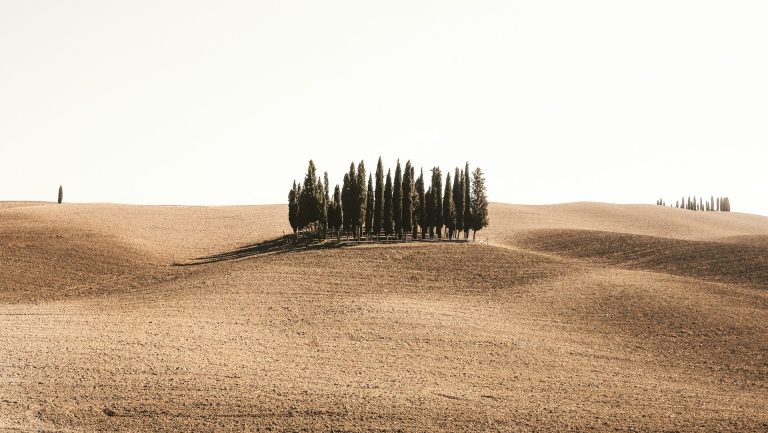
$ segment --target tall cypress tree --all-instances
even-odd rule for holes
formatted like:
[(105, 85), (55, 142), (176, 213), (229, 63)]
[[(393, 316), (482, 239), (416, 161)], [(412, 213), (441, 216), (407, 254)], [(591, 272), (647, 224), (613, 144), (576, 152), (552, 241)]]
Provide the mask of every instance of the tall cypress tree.
[(453, 191), (453, 197), (455, 212), (455, 218), (456, 222), (455, 226), (456, 232), (456, 238), (458, 238), (458, 233), (463, 230), (463, 194), (462, 175), (458, 167), (455, 170), (452, 189)]
[(473, 240), (475, 240), (476, 232), (487, 226), (489, 222), (488, 211), (488, 204), (485, 183), (485, 179), (482, 171), (478, 166), (473, 173), (473, 181), (471, 199), (472, 222), (473, 236)]
[(402, 232), (402, 173), (400, 164), (398, 159), (395, 172), (393, 188), (393, 212), (394, 228), (396, 236), (399, 238)]
[(299, 199), (300, 218), (299, 227), (307, 227), (320, 221), (320, 202), (318, 198), (318, 186), (315, 166), (313, 161), (310, 160), (304, 183)]
[(349, 178), (350, 201), (349, 206), (350, 231), (353, 237), (357, 234), (358, 223), (360, 220), (360, 216), (359, 195), (357, 177), (354, 162), (350, 164), (349, 174), (348, 172)]
[(288, 195), (289, 207), (289, 222), (295, 236), (297, 236), (298, 229), (299, 225), (298, 214), (298, 208), (299, 210), (298, 202), (297, 185), (294, 179), (293, 185)]
[(443, 215), (444, 223), (448, 231), (448, 238), (453, 239), (455, 227), (456, 227), (456, 220), (455, 205), (453, 199), (453, 194), (450, 171), (446, 176), (445, 190), (443, 200)]
[(429, 234), (429, 238), (432, 239), (434, 238), (434, 208), (435, 204), (433, 198), (433, 191), (430, 185), (425, 194), (425, 220), (426, 228)]
[(417, 239), (418, 233), (418, 225), (417, 218), (416, 209), (418, 205), (418, 193), (415, 186), (416, 177), (415, 176), (415, 168), (412, 163), (410, 168), (411, 194), (410, 192), (411, 200), (411, 230), (413, 239)]
[(61, 204), (63, 201), (63, 187), (61, 184), (58, 191), (58, 196), (57, 200), (58, 204)]
[(327, 216), (325, 206), (325, 199), (326, 193), (325, 193), (323, 180), (319, 175), (316, 184), (316, 189), (315, 193), (318, 207), (317, 233), (320, 235), (324, 234), (325, 230), (325, 226), (327, 223)]
[(414, 179), (412, 178), (413, 172), (410, 160), (406, 164), (404, 174), (402, 189), (402, 205), (401, 226), (403, 234), (403, 239), (407, 240), (408, 233), (412, 231), (413, 205)]
[(423, 169), (422, 169), (419, 177), (416, 182), (415, 187), (417, 195), (417, 203), (415, 212), (416, 216), (416, 220), (421, 230), (421, 238), (424, 239), (427, 226), (428, 226), (427, 220), (426, 209), (425, 194), (423, 174)]
[(383, 215), (382, 225), (386, 236), (388, 237), (394, 232), (393, 217), (393, 189), (390, 171), (388, 170), (386, 178), (386, 182), (384, 190)]
[(347, 235), (350, 233), (352, 226), (352, 204), (353, 200), (352, 195), (352, 190), (349, 173), (345, 173), (343, 180), (342, 195), (341, 194), (342, 206), (342, 229)]
[(439, 167), (434, 167), (432, 170), (432, 193), (431, 198), (433, 202), (433, 218), (432, 223), (435, 229), (438, 239), (442, 239), (442, 230), (444, 222), (443, 219), (443, 208), (442, 185), (442, 175)]
[(374, 213), (374, 196), (372, 176), (369, 174), (367, 194), (366, 218), (365, 227), (366, 233), (369, 238), (372, 234)]
[(376, 184), (374, 206), (373, 229), (377, 237), (382, 229), (384, 192), (384, 181), (383, 166), (381, 158), (379, 156), (376, 172)]
[(333, 200), (329, 203), (328, 208), (328, 228), (338, 239), (339, 235), (339, 231), (341, 224), (342, 218), (341, 211), (341, 194), (340, 189), (338, 183), (335, 187), (333, 196)]
[(365, 223), (366, 217), (367, 198), (366, 173), (364, 163), (362, 160), (358, 166), (356, 191), (357, 193), (357, 206), (358, 204), (357, 224), (359, 233), (358, 236), (362, 237), (363, 228)]
[(465, 236), (465, 239), (469, 239), (468, 238), (469, 231), (473, 224), (472, 219), (470, 186), (471, 186), (470, 177), (469, 165), (467, 161), (466, 166), (465, 164), (463, 185), (464, 191), (464, 199), (463, 224)]
[(327, 236), (328, 226), (328, 216), (329, 208), (331, 204), (330, 199), (329, 180), (327, 170), (324, 174), (324, 178), (323, 187), (324, 192), (323, 203), (322, 207), (321, 212), (323, 223), (324, 236)]

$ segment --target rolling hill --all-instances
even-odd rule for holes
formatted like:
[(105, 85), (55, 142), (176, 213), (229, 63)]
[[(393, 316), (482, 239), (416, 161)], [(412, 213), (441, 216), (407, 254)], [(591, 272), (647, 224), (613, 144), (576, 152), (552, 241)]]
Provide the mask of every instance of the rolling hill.
[[(463, 243), (432, 242), (294, 250), (277, 239), (289, 231), (286, 206), (190, 207), (5, 202), (0, 205), (0, 338), (0, 430), (19, 431), (315, 431), (767, 431), (768, 420), (768, 218), (748, 214), (692, 212), (655, 206), (579, 203), (545, 206), (491, 204), (491, 226), (478, 236), (487, 242)], [(263, 245), (278, 245), (277, 253), (261, 253)]]

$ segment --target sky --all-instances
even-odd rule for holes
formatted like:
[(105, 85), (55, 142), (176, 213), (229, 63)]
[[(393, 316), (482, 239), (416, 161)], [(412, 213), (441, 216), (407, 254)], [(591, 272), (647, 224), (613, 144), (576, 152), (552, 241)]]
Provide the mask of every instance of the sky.
[(418, 169), (440, 166), (444, 173), (467, 162), (485, 171), (490, 201), (531, 204), (589, 201), (652, 204), (661, 196), (670, 204), (684, 195), (730, 196), (733, 210), (768, 215), (768, 3), (764, 1), (597, 0), (475, 1), (142, 1), (0, 1), (0, 200), (55, 200), (59, 184), (68, 202), (212, 205), (285, 203), (292, 181), (302, 179), (310, 158), (338, 184), (351, 161), (363, 160), (372, 172), (380, 155), (388, 168), (410, 159)]

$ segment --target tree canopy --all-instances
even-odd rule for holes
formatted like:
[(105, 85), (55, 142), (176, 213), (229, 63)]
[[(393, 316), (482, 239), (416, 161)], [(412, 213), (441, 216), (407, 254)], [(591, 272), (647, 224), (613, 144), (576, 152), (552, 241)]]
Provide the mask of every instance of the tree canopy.
[(331, 198), (328, 172), (319, 177), (314, 162), (310, 160), (303, 183), (294, 182), (288, 193), (288, 217), (290, 226), (295, 234), (308, 232), (321, 237), (332, 235), (339, 239), (342, 234), (355, 239), (380, 239), (383, 235), (387, 240), (393, 235), (399, 240), (418, 239), (458, 239), (462, 229), (467, 240), (469, 230), (476, 232), (488, 225), (488, 214), (484, 175), (479, 168), (470, 174), (468, 162), (464, 170), (455, 169), (453, 178), (450, 171), (445, 176), (445, 185), (440, 167), (432, 167), (429, 186), (424, 181), (424, 170), (421, 168), (417, 179), (414, 165), (409, 159), (403, 167), (397, 159), (394, 180), (390, 169), (384, 174), (384, 166), (380, 157), (374, 175), (366, 172), (364, 161), (350, 164), (348, 172), (344, 174), (341, 186), (336, 184)]

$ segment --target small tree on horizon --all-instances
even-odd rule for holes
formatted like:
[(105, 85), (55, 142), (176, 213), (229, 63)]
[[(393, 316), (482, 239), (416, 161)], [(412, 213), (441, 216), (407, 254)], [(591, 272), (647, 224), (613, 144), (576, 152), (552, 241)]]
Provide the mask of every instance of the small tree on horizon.
[(58, 201), (57, 199), (58, 204), (62, 204), (63, 200), (63, 187), (61, 184), (58, 190)]

